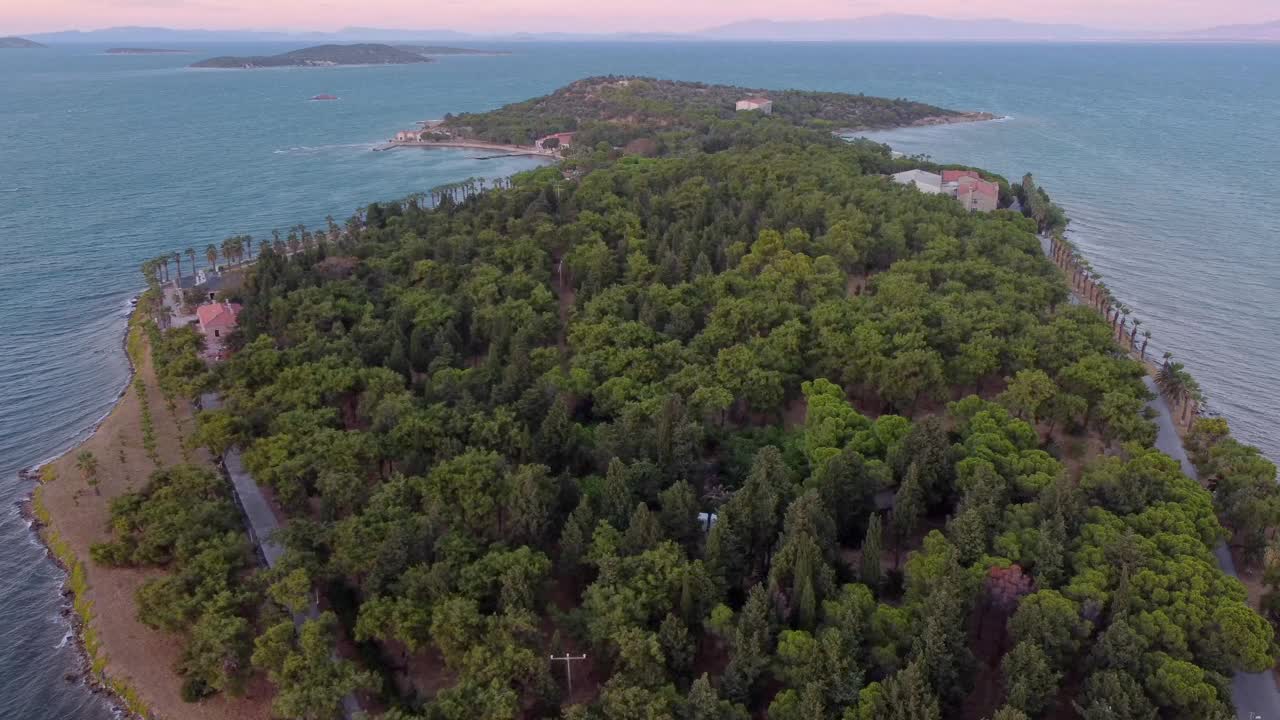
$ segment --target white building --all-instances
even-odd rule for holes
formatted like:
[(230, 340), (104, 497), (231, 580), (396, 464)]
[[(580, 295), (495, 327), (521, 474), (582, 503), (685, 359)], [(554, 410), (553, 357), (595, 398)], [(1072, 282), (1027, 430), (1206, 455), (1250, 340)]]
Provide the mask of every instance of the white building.
[(913, 185), (922, 192), (940, 194), (944, 192), (941, 175), (918, 169), (914, 169), (895, 174), (891, 176), (895, 183), (906, 185)]
[(736, 111), (759, 111), (765, 114), (771, 114), (772, 110), (772, 101), (766, 98), (760, 97), (747, 98), (737, 101), (735, 107)]

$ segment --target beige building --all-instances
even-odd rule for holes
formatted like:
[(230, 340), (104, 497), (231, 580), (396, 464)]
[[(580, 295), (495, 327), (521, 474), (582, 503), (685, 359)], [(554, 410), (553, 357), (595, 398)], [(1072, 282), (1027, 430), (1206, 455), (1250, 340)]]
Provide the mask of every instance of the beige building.
[(747, 98), (737, 101), (735, 108), (738, 112), (745, 111), (759, 111), (765, 114), (772, 114), (772, 101), (766, 98), (760, 97), (753, 97)]

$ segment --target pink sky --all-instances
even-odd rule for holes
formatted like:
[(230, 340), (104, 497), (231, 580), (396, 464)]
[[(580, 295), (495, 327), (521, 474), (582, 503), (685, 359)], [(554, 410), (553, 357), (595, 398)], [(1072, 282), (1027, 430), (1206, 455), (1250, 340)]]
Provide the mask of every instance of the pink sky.
[(775, 0), (439, 0), (47, 0), (43, 2), (0, 0), (0, 34), (131, 25), (224, 29), (332, 30), (351, 25), (408, 29), (447, 28), (470, 31), (691, 31), (736, 20), (766, 18), (774, 20), (848, 18), (891, 12), (962, 18), (1004, 17), (1030, 21), (1077, 23), (1112, 29), (1167, 31), (1226, 24), (1262, 22), (1280, 18), (1280, 4), (1275, 0), (995, 0), (826, 0), (780, 3)]

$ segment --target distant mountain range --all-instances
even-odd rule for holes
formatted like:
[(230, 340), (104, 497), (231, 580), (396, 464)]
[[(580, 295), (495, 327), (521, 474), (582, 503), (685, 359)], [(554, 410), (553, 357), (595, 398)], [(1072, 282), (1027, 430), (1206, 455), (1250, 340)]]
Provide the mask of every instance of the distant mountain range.
[(834, 19), (811, 21), (746, 20), (704, 30), (699, 34), (705, 37), (724, 40), (845, 41), (950, 41), (961, 40), (1016, 41), (1043, 40), (1073, 41), (1117, 38), (1121, 33), (1076, 25), (1034, 23), (1003, 19), (958, 20), (918, 15), (886, 14), (853, 19)]
[(1267, 23), (1220, 26), (1181, 34), (1181, 37), (1194, 40), (1223, 41), (1280, 42), (1280, 20)]
[(955, 19), (903, 14), (886, 14), (857, 18), (814, 21), (743, 20), (691, 33), (588, 33), (566, 32), (536, 33), (470, 33), (442, 28), (404, 29), (349, 27), (333, 32), (309, 32), (293, 33), (277, 31), (175, 29), (156, 27), (120, 27), (89, 31), (69, 31), (31, 34), (26, 37), (42, 43), (158, 43), (297, 42), (302, 43), (484, 41), (518, 42), (523, 41), (564, 42), (597, 41), (734, 41), (757, 40), (780, 41), (998, 41), (1007, 42), (1040, 41), (1077, 42), (1106, 41), (1158, 41), (1162, 40), (1280, 42), (1280, 20), (1257, 24), (1232, 25), (1175, 33), (1139, 33), (1068, 24), (1048, 24), (1005, 19)]

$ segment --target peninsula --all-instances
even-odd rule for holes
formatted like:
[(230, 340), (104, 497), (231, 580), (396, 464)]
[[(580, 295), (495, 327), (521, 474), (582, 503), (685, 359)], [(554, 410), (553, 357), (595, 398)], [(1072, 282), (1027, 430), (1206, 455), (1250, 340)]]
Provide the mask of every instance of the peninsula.
[(148, 48), (141, 48), (124, 47), (120, 48), (110, 48), (104, 51), (106, 54), (119, 55), (141, 55), (164, 54), (189, 54), (193, 51), (180, 49)]
[(207, 59), (193, 64), (193, 68), (247, 69), (283, 67), (320, 67), (372, 65), (415, 64), (433, 62), (431, 58), (416, 52), (411, 52), (384, 44), (355, 44), (349, 45), (327, 44), (292, 51), (272, 56), (224, 56)]
[(0, 37), (0, 49), (23, 49), (46, 48), (47, 46), (24, 38), (11, 36), (9, 37)]
[[(399, 719), (579, 717), (812, 718), (940, 718), (1116, 717), (1221, 718), (1230, 714), (1232, 675), (1267, 672), (1276, 662), (1275, 632), (1241, 584), (1221, 570), (1212, 551), (1229, 535), (1265, 550), (1280, 508), (1274, 469), (1186, 410), (1192, 461), (1217, 482), (1215, 495), (1161, 451), (1175, 435), (1152, 422), (1144, 345), (1111, 313), (1087, 267), (1062, 241), (1067, 218), (1029, 174), (1014, 183), (991, 173), (894, 156), (886, 145), (837, 138), (838, 129), (974, 120), (982, 116), (900, 99), (597, 76), (536, 99), (423, 125), (416, 142), (501, 142), (553, 152), (563, 160), (504, 181), (467, 180), (256, 241), (240, 235), (207, 249), (207, 266), (233, 265), (244, 281), (187, 294), (167, 272), (176, 253), (148, 262), (129, 346), (139, 374), (111, 424), (51, 468), (35, 503), (51, 544), (83, 559), (71, 575), (99, 633), (91, 644), (135, 681), (135, 697), (178, 718), (226, 707), (225, 717), (300, 719), (339, 716), (360, 700)], [(257, 483), (283, 529), (263, 569), (231, 493)], [(900, 176), (909, 171), (996, 185), (995, 207), (984, 213)], [(1168, 362), (1152, 384), (1169, 397), (1183, 380)], [(205, 467), (218, 455), (227, 460), (231, 486)]]

